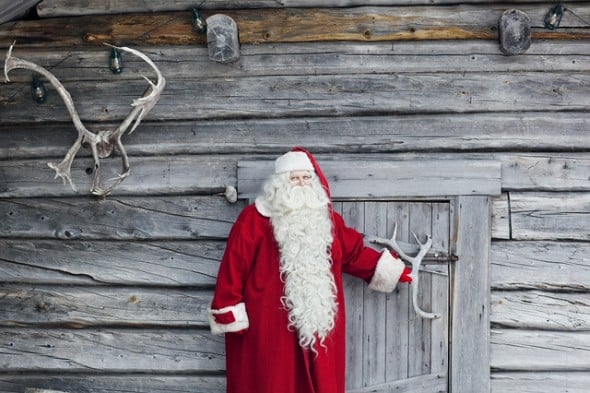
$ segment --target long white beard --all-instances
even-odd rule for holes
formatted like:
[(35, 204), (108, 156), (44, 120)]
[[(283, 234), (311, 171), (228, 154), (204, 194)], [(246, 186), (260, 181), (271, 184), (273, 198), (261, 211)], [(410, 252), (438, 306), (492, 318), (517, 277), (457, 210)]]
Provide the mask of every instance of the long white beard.
[(272, 200), (266, 199), (270, 204), (272, 212), (271, 221), (280, 252), (280, 268), (281, 278), (284, 282), (284, 295), (281, 300), (289, 315), (289, 326), (297, 330), (300, 346), (314, 350), (314, 346), (317, 341), (322, 344), (334, 326), (338, 306), (334, 279), (331, 269), (330, 246), (333, 239), (328, 197), (316, 178), (311, 186), (298, 186), (292, 187), (286, 182), (287, 186), (276, 188)]

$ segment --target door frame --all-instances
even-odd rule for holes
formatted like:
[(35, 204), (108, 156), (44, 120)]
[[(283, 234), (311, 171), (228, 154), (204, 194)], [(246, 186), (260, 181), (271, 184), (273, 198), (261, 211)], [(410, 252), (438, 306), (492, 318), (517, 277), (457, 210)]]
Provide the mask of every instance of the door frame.
[[(333, 198), (338, 200), (375, 198), (394, 199), (433, 199), (450, 202), (451, 208), (451, 254), (459, 258), (450, 267), (449, 364), (449, 392), (490, 393), (490, 284), (489, 266), (492, 231), (492, 197), (501, 194), (501, 162), (493, 160), (386, 160), (364, 156), (353, 160), (325, 159), (317, 155), (318, 162), (329, 182)], [(261, 185), (272, 171), (274, 162), (262, 157), (261, 159), (238, 161), (237, 185), (239, 198), (253, 200), (259, 193)], [(359, 181), (363, 181), (363, 187), (358, 187)]]

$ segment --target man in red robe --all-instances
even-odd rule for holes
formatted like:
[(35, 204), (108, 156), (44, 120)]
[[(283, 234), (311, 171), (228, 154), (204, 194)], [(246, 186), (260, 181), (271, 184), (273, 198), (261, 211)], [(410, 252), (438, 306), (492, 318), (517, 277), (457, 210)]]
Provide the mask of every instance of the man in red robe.
[(391, 292), (399, 282), (411, 282), (410, 271), (398, 257), (386, 250), (379, 252), (365, 245), (361, 233), (345, 225), (341, 216), (332, 210), (328, 183), (313, 156), (303, 148), (296, 148), (275, 160), (275, 171), (264, 185), (262, 194), (240, 214), (231, 231), (220, 267), (214, 297), (209, 314), (212, 334), (226, 334), (227, 393), (345, 393), (345, 309), (342, 274), (346, 273), (364, 279), (372, 290)]

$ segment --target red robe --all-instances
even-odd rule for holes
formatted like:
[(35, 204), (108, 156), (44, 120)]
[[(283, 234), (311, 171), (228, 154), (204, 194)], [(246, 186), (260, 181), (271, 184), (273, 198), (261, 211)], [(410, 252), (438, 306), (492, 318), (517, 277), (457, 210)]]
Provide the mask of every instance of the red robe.
[(279, 251), (267, 212), (261, 204), (253, 204), (244, 209), (231, 230), (219, 272), (213, 302), (208, 314), (213, 334), (225, 333), (227, 378), (227, 393), (345, 393), (345, 307), (342, 274), (347, 273), (365, 280), (372, 289), (387, 292), (394, 290), (406, 265), (387, 251), (379, 252), (366, 246), (361, 235), (354, 229), (347, 227), (339, 214), (333, 212), (333, 228), (334, 240), (331, 247), (332, 271), (337, 289), (338, 312), (335, 321), (335, 326), (322, 346), (316, 344), (317, 355), (299, 345), (297, 332), (288, 328), (288, 313), (279, 300), (284, 294), (279, 269)]

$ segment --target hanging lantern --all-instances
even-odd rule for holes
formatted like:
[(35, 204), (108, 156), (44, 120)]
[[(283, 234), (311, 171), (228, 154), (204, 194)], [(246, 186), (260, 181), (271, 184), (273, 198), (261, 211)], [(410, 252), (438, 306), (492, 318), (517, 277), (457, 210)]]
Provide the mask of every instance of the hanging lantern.
[(123, 70), (123, 66), (121, 54), (118, 50), (117, 48), (113, 47), (111, 51), (111, 54), (109, 60), (109, 67), (112, 72), (116, 74), (120, 74)]
[(206, 33), (207, 29), (207, 25), (206, 21), (203, 17), (199, 10), (195, 7), (193, 7), (192, 10), (193, 14), (192, 23), (192, 27), (193, 31), (199, 34), (203, 34)]
[(47, 91), (42, 81), (38, 78), (34, 76), (33, 75), (31, 86), (32, 100), (38, 104), (42, 104), (46, 102), (47, 95)]
[(560, 26), (559, 25), (561, 21), (563, 14), (563, 8), (560, 2), (557, 5), (551, 8), (545, 16), (544, 21), (544, 25), (546, 29), (553, 30)]

